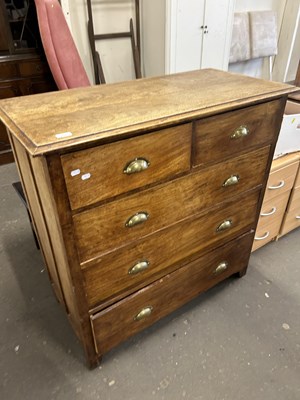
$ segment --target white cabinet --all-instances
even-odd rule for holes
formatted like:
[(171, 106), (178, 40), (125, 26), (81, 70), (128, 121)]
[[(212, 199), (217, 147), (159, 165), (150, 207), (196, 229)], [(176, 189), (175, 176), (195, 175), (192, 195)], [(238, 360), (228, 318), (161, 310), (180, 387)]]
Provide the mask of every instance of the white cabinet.
[(235, 0), (143, 0), (142, 5), (143, 49), (143, 62), (146, 76), (173, 73), (210, 67), (220, 69), (227, 70), (229, 55)]

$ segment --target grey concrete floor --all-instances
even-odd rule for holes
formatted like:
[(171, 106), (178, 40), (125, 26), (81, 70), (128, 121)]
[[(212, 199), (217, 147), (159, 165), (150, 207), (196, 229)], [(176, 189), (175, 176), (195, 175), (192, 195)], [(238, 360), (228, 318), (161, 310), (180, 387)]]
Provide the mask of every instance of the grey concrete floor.
[(62, 310), (54, 298), (40, 254), (35, 246), (25, 210), (10, 183), (18, 179), (14, 164), (0, 167), (1, 212), (0, 218), (0, 400), (75, 400), (159, 399), (252, 400), (300, 400), (300, 245), (300, 229), (259, 250), (252, 255), (247, 275), (241, 279), (231, 278), (219, 285), (145, 331), (131, 339), (105, 356), (101, 366), (93, 370), (87, 369), (81, 348)]

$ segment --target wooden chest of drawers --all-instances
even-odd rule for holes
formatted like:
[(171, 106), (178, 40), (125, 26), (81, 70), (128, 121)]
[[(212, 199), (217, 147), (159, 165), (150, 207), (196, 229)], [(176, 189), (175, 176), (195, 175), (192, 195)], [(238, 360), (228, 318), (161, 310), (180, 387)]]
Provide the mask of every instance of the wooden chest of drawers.
[(270, 167), (287, 95), (293, 88), (287, 85), (264, 81), (213, 70), (202, 70), (196, 72), (34, 96), (1, 102), (0, 116), (9, 129), (22, 182), (53, 287), (85, 349), (90, 365), (95, 365), (105, 352), (179, 307), (200, 293), (233, 274), (243, 275), (246, 271), (261, 203)]

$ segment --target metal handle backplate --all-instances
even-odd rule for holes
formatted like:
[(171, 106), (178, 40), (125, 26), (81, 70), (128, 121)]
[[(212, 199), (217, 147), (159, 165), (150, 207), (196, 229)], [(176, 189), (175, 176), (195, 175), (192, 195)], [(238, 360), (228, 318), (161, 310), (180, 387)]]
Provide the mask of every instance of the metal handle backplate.
[(128, 175), (141, 172), (149, 168), (150, 164), (150, 162), (144, 158), (136, 158), (128, 163), (125, 167), (123, 171), (124, 173)]
[(238, 184), (239, 180), (240, 179), (238, 175), (233, 175), (231, 176), (225, 180), (222, 186), (225, 187), (232, 186)]
[(227, 220), (223, 221), (217, 228), (216, 231), (219, 232), (226, 230), (232, 227), (233, 222), (231, 221), (233, 220)]
[(125, 226), (130, 228), (140, 224), (143, 223), (148, 220), (149, 216), (150, 215), (146, 212), (139, 212), (129, 218), (125, 224)]
[(135, 321), (139, 321), (144, 319), (150, 316), (152, 312), (153, 308), (152, 306), (148, 306), (144, 308), (134, 317), (134, 319)]
[(135, 275), (144, 271), (145, 270), (149, 267), (149, 261), (145, 260), (137, 262), (134, 266), (129, 269), (128, 274), (131, 275)]
[(229, 265), (227, 261), (224, 261), (220, 263), (214, 271), (213, 275), (218, 275), (225, 271), (226, 269), (227, 271), (228, 265)]
[(232, 133), (231, 138), (232, 139), (237, 139), (242, 138), (248, 135), (250, 132), (247, 126), (246, 125), (242, 125), (239, 127)]

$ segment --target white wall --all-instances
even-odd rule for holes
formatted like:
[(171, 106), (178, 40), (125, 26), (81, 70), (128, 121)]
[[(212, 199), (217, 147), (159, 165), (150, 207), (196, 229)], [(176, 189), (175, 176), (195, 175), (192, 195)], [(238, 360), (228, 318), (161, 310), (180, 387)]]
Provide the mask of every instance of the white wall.
[[(108, 83), (127, 80), (135, 78), (132, 52), (130, 38), (96, 41), (96, 48), (100, 55), (106, 81)], [(121, 32), (129, 32), (129, 22), (131, 17), (135, 22), (134, 0), (92, 0), (93, 16), (94, 28), (95, 34)], [(91, 81), (94, 82), (94, 76), (92, 60), (88, 37), (87, 26), (88, 17), (87, 12), (86, 0), (69, 0), (69, 6), (71, 26), (72, 33), (86, 70)]]
[(165, 1), (161, 0), (141, 0), (141, 25), (142, 27), (141, 32), (142, 36), (141, 40), (142, 64), (142, 70), (143, 76), (158, 76), (164, 74), (165, 70), (165, 43), (164, 38), (165, 34), (166, 10)]
[[(236, 0), (235, 12), (254, 11), (272, 10), (277, 12), (278, 32), (278, 36), (279, 36), (282, 20), (286, 0)], [(229, 65), (229, 71), (236, 72), (252, 76), (264, 78), (269, 80), (269, 68), (268, 59), (267, 58), (263, 59), (258, 59), (250, 60), (246, 62), (237, 63)]]

